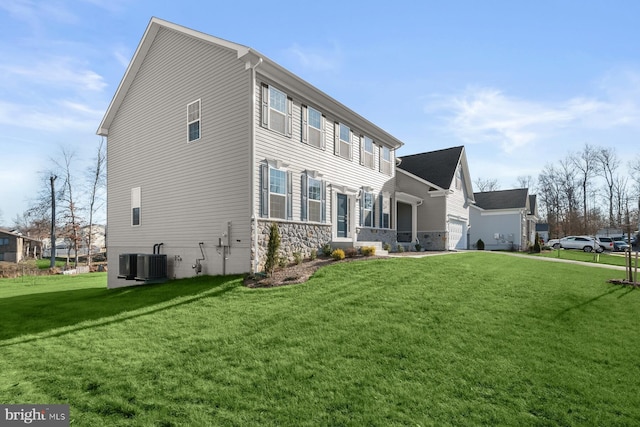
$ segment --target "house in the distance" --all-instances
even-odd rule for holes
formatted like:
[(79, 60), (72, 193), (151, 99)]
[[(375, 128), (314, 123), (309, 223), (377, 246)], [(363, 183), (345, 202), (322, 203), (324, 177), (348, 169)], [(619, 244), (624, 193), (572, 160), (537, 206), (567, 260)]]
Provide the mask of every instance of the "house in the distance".
[(107, 137), (109, 248), (108, 287), (132, 285), (136, 278), (144, 282), (146, 276), (132, 271), (132, 254), (150, 254), (165, 257), (168, 278), (188, 277), (199, 273), (224, 274), (262, 271), (270, 224), (279, 224), (282, 252), (291, 259), (296, 252), (306, 257), (326, 244), (348, 246), (393, 244), (396, 240), (397, 199), (414, 209), (421, 200), (407, 193), (396, 195), (396, 150), (403, 145), (400, 140), (253, 49), (155, 18), (150, 22), (101, 123), (97, 133)]
[[(398, 241), (418, 243), (427, 250), (452, 250), (468, 248), (469, 208), (473, 203), (474, 197), (464, 146), (450, 148), (401, 157), (396, 176), (396, 185), (399, 192), (416, 196), (421, 200), (417, 203), (405, 204), (398, 201)], [(417, 234), (410, 231), (417, 229)]]
[(36, 259), (42, 257), (42, 243), (40, 240), (34, 239), (12, 230), (0, 229), (0, 261), (13, 262), (17, 263), (30, 258)]
[(478, 240), (482, 239), (486, 250), (526, 250), (535, 240), (535, 225), (538, 220), (537, 204), (535, 195), (530, 195), (527, 188), (515, 189), (474, 193), (475, 204), (470, 210), (470, 218), (471, 222), (470, 235), (472, 247), (476, 245)]

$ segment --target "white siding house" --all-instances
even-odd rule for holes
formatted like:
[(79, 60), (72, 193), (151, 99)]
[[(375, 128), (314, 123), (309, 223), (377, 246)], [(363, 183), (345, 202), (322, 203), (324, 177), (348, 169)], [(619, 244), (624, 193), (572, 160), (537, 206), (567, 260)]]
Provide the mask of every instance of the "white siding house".
[(403, 144), (388, 133), (251, 48), (211, 36), (153, 17), (97, 131), (107, 137), (109, 288), (136, 284), (121, 277), (119, 255), (151, 252), (166, 255), (168, 278), (182, 278), (201, 273), (226, 274), (261, 271), (270, 223), (279, 223), (284, 256), (298, 252), (305, 256), (327, 244), (357, 245), (367, 241), (396, 242), (395, 152)]

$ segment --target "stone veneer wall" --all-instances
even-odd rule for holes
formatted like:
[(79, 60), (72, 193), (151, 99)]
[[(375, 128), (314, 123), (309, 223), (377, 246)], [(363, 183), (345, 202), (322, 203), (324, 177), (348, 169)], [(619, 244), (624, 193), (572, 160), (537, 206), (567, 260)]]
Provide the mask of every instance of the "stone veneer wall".
[[(294, 253), (299, 252), (304, 258), (308, 258), (314, 248), (320, 256), (324, 245), (331, 242), (331, 225), (277, 222), (281, 239), (280, 250), (280, 256), (284, 256), (290, 261), (294, 261)], [(263, 270), (264, 262), (266, 257), (270, 227), (273, 221), (258, 221), (258, 250), (259, 270)], [(254, 249), (252, 244), (252, 263), (254, 259)]]
[(364, 228), (360, 228), (357, 237), (357, 241), (368, 242), (382, 242), (383, 247), (385, 243), (390, 245), (391, 247), (395, 247), (396, 242), (397, 238), (397, 232), (394, 230), (386, 229)]
[(420, 232), (419, 230), (418, 235), (419, 242), (423, 249), (429, 251), (446, 251), (448, 247), (448, 232), (444, 231), (436, 232)]

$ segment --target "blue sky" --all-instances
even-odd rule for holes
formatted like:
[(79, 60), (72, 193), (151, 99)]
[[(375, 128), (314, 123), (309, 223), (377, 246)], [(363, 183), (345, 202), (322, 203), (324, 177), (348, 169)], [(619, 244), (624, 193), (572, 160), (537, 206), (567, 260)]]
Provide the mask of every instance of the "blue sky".
[(184, 2), (155, 0), (0, 0), (0, 224), (10, 225), (17, 214), (28, 208), (40, 185), (38, 171), (48, 169), (62, 146), (75, 151), (78, 174), (94, 154), (99, 138), (94, 134), (152, 15), (256, 49), (405, 142), (399, 156), (461, 145), (466, 147), (472, 178), (497, 179), (502, 189), (515, 187), (519, 175), (537, 176), (547, 162), (555, 162), (587, 144), (615, 147), (619, 156), (628, 159), (640, 155), (640, 2), (631, 0), (437, 1), (352, 2), (327, 0), (315, 3), (292, 1), (266, 2)]

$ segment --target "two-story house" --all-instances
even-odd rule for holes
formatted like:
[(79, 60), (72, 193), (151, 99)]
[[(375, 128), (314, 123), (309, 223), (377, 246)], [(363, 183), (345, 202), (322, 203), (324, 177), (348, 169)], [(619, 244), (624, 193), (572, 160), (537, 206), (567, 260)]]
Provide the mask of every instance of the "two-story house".
[[(396, 241), (395, 152), (403, 144), (393, 136), (253, 49), (155, 18), (152, 18), (96, 133), (107, 137), (109, 288), (134, 284), (119, 277), (118, 255), (133, 253), (165, 253), (169, 278), (188, 277), (198, 273), (225, 274), (262, 271), (270, 223), (279, 223), (284, 256), (298, 252), (304, 257), (326, 245), (356, 245), (371, 241), (391, 243)], [(419, 201), (401, 193), (401, 198), (415, 204)]]

